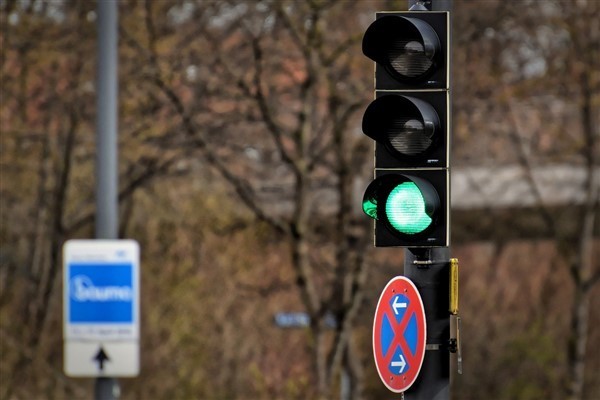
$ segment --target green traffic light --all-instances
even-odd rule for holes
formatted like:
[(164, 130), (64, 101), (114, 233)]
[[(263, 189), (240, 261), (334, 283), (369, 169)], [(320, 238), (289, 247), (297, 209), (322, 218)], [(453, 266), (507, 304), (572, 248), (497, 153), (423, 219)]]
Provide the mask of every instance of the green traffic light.
[(415, 183), (411, 182), (404, 182), (394, 188), (390, 193), (386, 201), (385, 210), (386, 215), (392, 227), (401, 233), (410, 235), (422, 232), (430, 226), (432, 222), (431, 217), (425, 212), (425, 200), (421, 192)]

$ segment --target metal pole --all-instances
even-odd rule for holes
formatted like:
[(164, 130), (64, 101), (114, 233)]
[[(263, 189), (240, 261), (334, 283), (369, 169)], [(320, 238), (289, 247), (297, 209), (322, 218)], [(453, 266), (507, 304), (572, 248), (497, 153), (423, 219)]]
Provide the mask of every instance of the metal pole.
[(96, 237), (102, 239), (116, 239), (118, 234), (117, 153), (117, 12), (117, 2), (110, 0), (102, 0), (97, 3), (98, 16), (97, 21), (98, 46), (97, 77), (97, 113), (96, 128), (97, 132), (96, 181)]
[[(416, 381), (404, 394), (403, 400), (450, 400), (450, 360), (449, 341), (451, 336), (450, 327), (449, 301), (450, 279), (450, 248), (445, 246), (440, 248), (405, 249), (404, 275), (413, 281), (423, 300), (427, 325), (427, 343), (425, 356), (420, 373)], [(410, 10), (431, 11), (452, 11), (452, 0), (408, 0), (408, 6)], [(452, 63), (452, 53), (450, 50), (449, 71), (451, 89)], [(449, 43), (452, 43), (452, 16), (450, 16), (450, 32)], [(449, 116), (451, 125), (451, 111)]]
[(404, 393), (404, 400), (448, 400), (450, 396), (450, 354), (449, 350), (450, 328), (449, 301), (449, 290), (450, 264), (449, 260), (450, 250), (447, 246), (441, 248), (405, 249), (405, 256), (404, 275), (413, 281), (423, 300), (427, 325), (427, 342), (425, 355), (422, 367), (418, 377), (414, 384)]
[(347, 366), (343, 365), (341, 370), (340, 393), (340, 400), (350, 400), (352, 395), (351, 382), (351, 377)]
[(94, 390), (94, 400), (115, 400), (119, 399), (120, 395), (120, 388), (118, 380), (114, 378), (110, 377), (100, 377), (96, 378)]
[[(97, 152), (96, 161), (96, 220), (95, 231), (97, 239), (116, 239), (118, 235), (118, 182), (117, 159), (117, 92), (118, 88), (117, 67), (118, 58), (117, 53), (117, 0), (98, 0), (97, 5), (97, 38), (98, 42), (97, 59), (97, 98), (96, 143)], [(120, 396), (120, 387), (117, 379), (110, 377), (101, 377), (96, 379), (94, 393), (95, 400), (117, 400)]]
[(426, 11), (424, 10), (433, 11), (451, 11), (452, 5), (452, 0), (408, 0), (408, 6), (409, 10)]

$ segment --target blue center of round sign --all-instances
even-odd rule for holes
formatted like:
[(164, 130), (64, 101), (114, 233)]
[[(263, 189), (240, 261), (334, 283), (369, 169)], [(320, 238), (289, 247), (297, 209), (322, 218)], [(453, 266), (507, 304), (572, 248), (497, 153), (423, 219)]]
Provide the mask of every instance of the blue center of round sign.
[[(388, 365), (389, 372), (396, 375), (400, 375), (407, 372), (411, 367), (408, 363), (408, 359), (400, 346), (398, 346), (393, 357)], [(416, 318), (413, 313), (409, 318), (406, 328), (403, 333), (404, 339), (411, 353), (411, 358), (415, 356), (417, 345), (417, 339), (418, 335)], [(389, 304), (394, 313), (395, 324), (400, 324), (405, 316), (406, 311), (410, 303), (409, 299), (404, 295), (400, 294), (392, 297)], [(381, 332), (381, 344), (384, 357), (386, 356), (395, 337), (395, 333), (391, 322), (386, 314), (383, 318)]]

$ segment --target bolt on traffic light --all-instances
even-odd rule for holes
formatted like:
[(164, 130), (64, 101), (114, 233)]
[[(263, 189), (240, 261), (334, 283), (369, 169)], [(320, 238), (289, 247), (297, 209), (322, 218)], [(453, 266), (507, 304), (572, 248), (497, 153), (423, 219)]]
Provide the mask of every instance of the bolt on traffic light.
[(368, 187), (363, 198), (363, 211), (375, 221), (375, 246), (430, 247), (449, 245), (449, 103), (449, 14), (445, 12), (383, 12), (376, 14), (376, 20), (367, 30), (363, 39), (363, 53), (375, 62), (375, 99), (366, 109), (362, 124), (363, 132), (375, 141), (375, 179)]

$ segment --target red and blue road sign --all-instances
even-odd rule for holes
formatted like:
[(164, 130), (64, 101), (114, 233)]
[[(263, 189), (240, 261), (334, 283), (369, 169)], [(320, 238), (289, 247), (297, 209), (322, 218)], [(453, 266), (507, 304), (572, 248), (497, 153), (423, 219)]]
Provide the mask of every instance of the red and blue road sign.
[(402, 275), (392, 279), (385, 287), (379, 299), (375, 314), (373, 332), (373, 348), (376, 367), (381, 380), (390, 391), (398, 393), (406, 391), (415, 381), (420, 371), (424, 359), (426, 343), (426, 324), (424, 308), (420, 294), (412, 281)]

